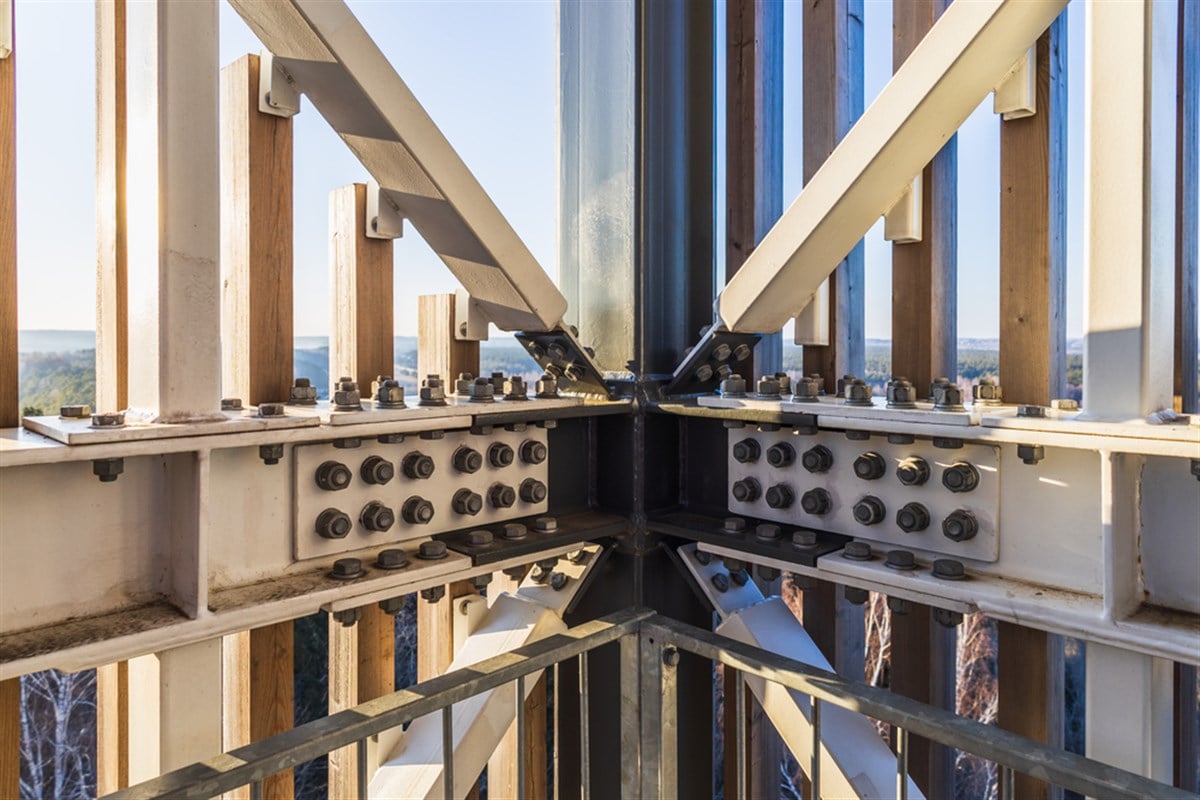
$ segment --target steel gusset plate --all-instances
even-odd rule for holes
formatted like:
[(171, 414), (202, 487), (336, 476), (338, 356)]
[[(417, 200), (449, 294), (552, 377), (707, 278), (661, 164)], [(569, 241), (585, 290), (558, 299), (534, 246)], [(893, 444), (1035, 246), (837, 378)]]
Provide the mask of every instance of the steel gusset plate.
[(519, 332), (514, 336), (544, 372), (553, 375), (559, 383), (559, 389), (580, 394), (597, 395), (611, 399), (615, 396), (613, 387), (606, 382), (603, 374), (593, 358), (590, 349), (583, 346), (572, 332), (564, 329), (556, 329), (548, 332)]
[(745, 518), (745, 527), (741, 531), (729, 532), (724, 529), (724, 519), (687, 512), (677, 512), (653, 516), (647, 523), (649, 530), (680, 538), (738, 549), (750, 553), (814, 568), (819, 557), (841, 549), (852, 537), (817, 530), (817, 546), (808, 548), (793, 547), (792, 534), (799, 527), (780, 525), (781, 535), (775, 540), (759, 540), (756, 535), (756, 527), (760, 524), (778, 524), (752, 518)]
[[(762, 334), (752, 333), (736, 333), (714, 329), (710, 327), (675, 370), (663, 393), (667, 396), (688, 395), (712, 393), (718, 388), (722, 379), (734, 373), (736, 365), (749, 359)], [(748, 376), (747, 382), (753, 384), (753, 376)]]
[[(628, 520), (622, 516), (593, 512), (583, 512), (555, 517), (556, 529), (550, 532), (537, 531), (535, 525), (536, 516), (435, 535), (433, 538), (445, 542), (449, 550), (471, 557), (473, 566), (488, 565), (516, 558), (527, 557), (533, 562), (539, 553), (555, 548), (617, 535), (628, 530)], [(505, 524), (520, 524), (526, 528), (525, 536), (514, 539), (505, 539), (504, 534)], [(493, 535), (488, 544), (471, 544), (471, 532), (485, 529)]]

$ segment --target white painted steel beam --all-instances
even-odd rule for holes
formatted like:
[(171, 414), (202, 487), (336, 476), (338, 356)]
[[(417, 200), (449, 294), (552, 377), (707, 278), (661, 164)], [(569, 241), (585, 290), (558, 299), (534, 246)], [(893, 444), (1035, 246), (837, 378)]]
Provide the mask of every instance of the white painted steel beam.
[(1085, 322), (1083, 407), (1086, 416), (1102, 419), (1136, 419), (1173, 406), (1175, 169), (1177, 4), (1172, 0), (1156, 0), (1144, 3), (1101, 2), (1088, 5), (1085, 87)]
[(131, 3), (128, 8), (128, 145), (127, 186), (129, 319), (129, 405), (165, 422), (218, 419), (221, 384), (218, 147), (218, 16), (216, 0), (189, 2)]
[(540, 331), (556, 328), (567, 308), (565, 299), (345, 3), (326, 0), (290, 0), (267, 3), (254, 0), (230, 0), (232, 4), (298, 87), (343, 139), (405, 218), (409, 219), (491, 320), (503, 330)]
[(981, 101), (999, 83), (1066, 5), (1064, 0), (979, 0), (951, 4), (873, 103), (844, 138), (780, 220), (757, 247), (721, 294), (717, 308), (723, 325), (735, 332), (771, 332), (779, 329), (805, 305), (825, 279), (878, 218), (896, 203), (918, 174)]

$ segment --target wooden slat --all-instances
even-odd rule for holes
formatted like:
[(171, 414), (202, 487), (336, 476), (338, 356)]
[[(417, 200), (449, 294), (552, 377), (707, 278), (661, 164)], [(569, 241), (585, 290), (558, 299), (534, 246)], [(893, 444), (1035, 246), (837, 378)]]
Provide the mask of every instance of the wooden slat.
[(363, 702), (392, 693), (395, 689), (395, 617), (379, 608), (378, 603), (362, 607), (362, 616), (358, 624), (358, 690), (359, 702)]
[(453, 659), (453, 599), (478, 592), (467, 580), (448, 584), (445, 596), (437, 602), (429, 602), (420, 598), (417, 608), (418, 642), (417, 651), (418, 681), (423, 681), (444, 674)]
[[(922, 241), (914, 243), (892, 243), (892, 375), (909, 377), (924, 397), (933, 378), (943, 376), (955, 379), (957, 375), (957, 344), (956, 265), (957, 231), (956, 192), (957, 168), (956, 138), (952, 137), (923, 172), (922, 218), (923, 222)], [(895, 0), (893, 4), (893, 69), (898, 69), (945, 8), (944, 0)]]
[[(803, 172), (806, 183), (813, 175), (863, 111), (863, 0), (832, 0), (828, 2), (803, 3)], [(806, 346), (803, 353), (804, 373), (824, 375), (827, 391), (835, 392), (837, 378), (848, 372), (861, 375), (865, 369), (864, 312), (864, 276), (863, 247), (860, 242), (830, 276), (829, 324), (830, 344), (826, 346)]]
[[(913, 604), (909, 614), (891, 614), (890, 687), (894, 692), (937, 707), (952, 710), (955, 706), (955, 650), (956, 632), (933, 621), (930, 607)], [(909, 737), (909, 767), (911, 776), (928, 798), (954, 797), (954, 754), (952, 749), (915, 735)]]
[[(250, 737), (253, 742), (291, 729), (294, 725), (294, 627), (291, 620), (250, 630), (249, 685), (250, 723)], [(293, 777), (290, 769), (267, 778), (264, 782), (264, 797), (288, 800), (293, 796)]]
[(124, 409), (128, 404), (128, 318), (126, 196), (126, 119), (127, 113), (125, 67), (126, 57), (126, 0), (100, 0), (96, 5), (96, 124), (97, 306), (96, 354), (96, 408), (105, 411)]
[[(1044, 632), (1006, 622), (998, 622), (997, 651), (998, 705), (997, 726), (1058, 747), (1063, 745), (1064, 671), (1062, 639)], [(1017, 774), (1014, 796), (1031, 799), (1061, 797), (1061, 791), (1028, 775)]]
[(421, 379), (430, 374), (440, 375), (444, 380), (452, 380), (461, 372), (479, 375), (479, 342), (456, 340), (454, 334), (455, 294), (423, 295), (418, 297), (418, 324), (419, 336), (418, 359), (418, 374)]
[(107, 794), (129, 785), (129, 770), (128, 662), (123, 661), (98, 667), (96, 677), (97, 755), (97, 791), (99, 795)]
[[(330, 381), (336, 381), (340, 375), (355, 377), (364, 396), (369, 395), (371, 383), (378, 374), (392, 374), (394, 345), (390, 322), (393, 314), (393, 246), (391, 240), (366, 238), (366, 185), (353, 183), (332, 192), (330, 202), (330, 230), (332, 239), (332, 332), (330, 338)], [(372, 315), (386, 313), (387, 326), (369, 321)], [(386, 369), (378, 370), (379, 365), (386, 365)]]
[(20, 707), (21, 699), (20, 678), (12, 678), (0, 682), (0, 741), (3, 745), (0, 749), (0, 797), (11, 798), (19, 798), (20, 772)]
[(1198, 243), (1200, 220), (1200, 89), (1200, 7), (1194, 2), (1180, 2), (1179, 7), (1178, 44), (1177, 171), (1176, 279), (1175, 395), (1181, 412), (1200, 413), (1200, 389), (1198, 383), (1198, 349), (1197, 332), (1200, 327), (1197, 308), (1200, 297), (1200, 247)]
[[(222, 748), (226, 752), (251, 743), (250, 669), (251, 637), (249, 630), (222, 636), (222, 687), (221, 692), (223, 708), (222, 721)], [(222, 800), (249, 800), (249, 786), (226, 792), (221, 796)]]
[[(14, 46), (9, 58), (0, 59), (0, 428), (17, 427), (20, 423), (18, 368), (18, 347), (17, 270), (16, 255), (17, 241), (16, 214), (16, 123), (15, 64), (18, 54), (14, 35)], [(16, 0), (0, 0), (15, 4)]]
[[(359, 701), (358, 676), (358, 632), (355, 626), (345, 627), (330, 614), (328, 618), (328, 710), (330, 714), (356, 706)], [(347, 747), (328, 753), (328, 797), (332, 800), (367, 800), (359, 797), (357, 789), (357, 753), (355, 747)]]
[(259, 55), (245, 55), (221, 71), (222, 280), (223, 285), (222, 334), (224, 353), (223, 393), (251, 404), (286, 401), (293, 378), (293, 192), (292, 119), (261, 113), (258, 108)]

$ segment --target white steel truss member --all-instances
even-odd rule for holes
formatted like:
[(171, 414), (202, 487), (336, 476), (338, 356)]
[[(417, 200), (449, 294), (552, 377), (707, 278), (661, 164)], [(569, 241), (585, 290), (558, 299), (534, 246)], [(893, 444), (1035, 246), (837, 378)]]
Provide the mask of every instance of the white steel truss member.
[(492, 322), (505, 331), (548, 331), (558, 326), (568, 306), (565, 299), (345, 3), (328, 0), (286, 0), (282, 2), (231, 0), (231, 5), (272, 53), (280, 66), (321, 113), (381, 187), (403, 217), (409, 219)]
[[(679, 555), (722, 619), (715, 632), (732, 639), (763, 648), (819, 669), (835, 671), (799, 622), (778, 595), (766, 599), (751, 580), (740, 586), (730, 581), (725, 591), (714, 590), (713, 576), (726, 570), (716, 558), (705, 564), (696, 559), (696, 544), (678, 548)], [(897, 757), (880, 738), (869, 718), (826, 703), (819, 719), (821, 797), (883, 800), (900, 796), (897, 774)], [(813, 751), (813, 728), (809, 696), (757, 678), (746, 678), (746, 683), (807, 775), (811, 769), (807, 760)], [(925, 798), (913, 780), (906, 776), (908, 798)]]
[(771, 332), (779, 330), (816, 293), (820, 285), (876, 220), (896, 204), (911, 182), (988, 93), (992, 92), (1065, 6), (1067, 0), (980, 0), (951, 4), (810, 181), (724, 289), (717, 304), (722, 323), (733, 332)]

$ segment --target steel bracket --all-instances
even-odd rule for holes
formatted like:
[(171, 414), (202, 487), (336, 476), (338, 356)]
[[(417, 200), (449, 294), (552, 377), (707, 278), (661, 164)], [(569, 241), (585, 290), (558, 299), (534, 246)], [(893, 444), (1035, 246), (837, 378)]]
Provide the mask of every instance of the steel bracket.
[(762, 336), (757, 333), (735, 333), (725, 330), (719, 330), (714, 326), (705, 330), (700, 340), (687, 354), (674, 372), (664, 391), (666, 396), (711, 393), (718, 387), (722, 379), (733, 374), (735, 365), (748, 359)]
[(368, 180), (365, 218), (366, 222), (365, 235), (369, 238), (391, 240), (402, 237), (404, 220), (398, 205), (374, 178)]
[(922, 241), (923, 229), (923, 172), (917, 174), (896, 203), (884, 216), (884, 237), (886, 241), (902, 244), (918, 243)]
[(1014, 65), (1011, 70), (1001, 83), (997, 85), (993, 97), (993, 113), (1001, 115), (1003, 120), (1012, 120), (1033, 116), (1036, 112), (1036, 80), (1037, 70), (1036, 47), (1031, 47)]
[(474, 301), (465, 289), (459, 288), (456, 292), (454, 307), (455, 318), (454, 325), (454, 336), (457, 341), (487, 341), (489, 337), (489, 326), (490, 320), (485, 314), (480, 304)]
[(614, 394), (613, 385), (607, 379), (594, 360), (592, 350), (580, 343), (574, 331), (560, 328), (545, 332), (521, 332), (516, 334), (516, 339), (545, 372), (551, 374), (570, 391), (613, 398)]
[(259, 86), (259, 112), (285, 118), (289, 118), (299, 113), (301, 109), (301, 95), (293, 79), (271, 52), (265, 50), (260, 53)]

